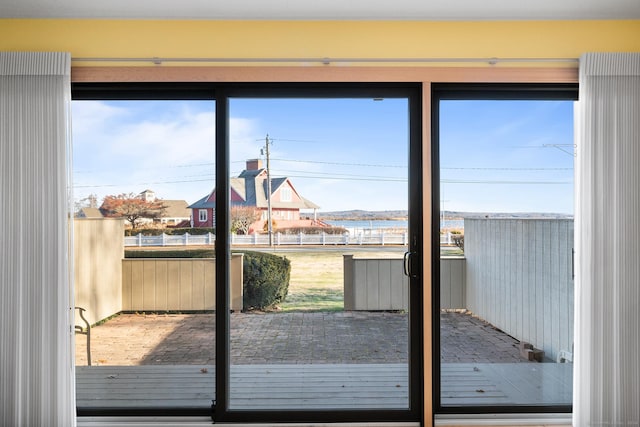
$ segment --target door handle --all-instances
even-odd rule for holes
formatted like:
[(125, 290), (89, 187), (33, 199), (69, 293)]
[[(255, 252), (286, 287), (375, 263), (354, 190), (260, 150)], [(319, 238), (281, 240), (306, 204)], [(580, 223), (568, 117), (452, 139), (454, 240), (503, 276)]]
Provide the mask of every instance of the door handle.
[(411, 261), (414, 254), (415, 256), (415, 252), (408, 251), (404, 253), (403, 264), (403, 269), (404, 275), (408, 276), (409, 277), (417, 277), (412, 271), (411, 265)]

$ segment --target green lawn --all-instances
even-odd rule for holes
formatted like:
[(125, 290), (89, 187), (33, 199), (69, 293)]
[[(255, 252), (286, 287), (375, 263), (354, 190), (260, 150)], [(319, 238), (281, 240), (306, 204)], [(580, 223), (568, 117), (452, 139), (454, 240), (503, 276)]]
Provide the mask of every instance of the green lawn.
[[(339, 311), (344, 309), (343, 280), (343, 253), (355, 253), (351, 250), (339, 251), (331, 250), (320, 251), (286, 252), (276, 251), (276, 255), (285, 256), (291, 261), (291, 276), (288, 296), (284, 302), (279, 305), (279, 309), (284, 312), (297, 311)], [(372, 257), (376, 258), (399, 257), (402, 253), (381, 251), (356, 254), (356, 257)]]
[(318, 251), (316, 252), (299, 252), (277, 253), (279, 255), (286, 256), (291, 262), (291, 276), (288, 295), (285, 301), (278, 306), (283, 311), (339, 311), (343, 309), (343, 260), (342, 253), (337, 251)]

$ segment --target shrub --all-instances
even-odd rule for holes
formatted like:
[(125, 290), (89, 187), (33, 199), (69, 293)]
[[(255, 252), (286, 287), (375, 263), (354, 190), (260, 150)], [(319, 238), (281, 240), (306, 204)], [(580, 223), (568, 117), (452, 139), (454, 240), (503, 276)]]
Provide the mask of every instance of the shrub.
[(162, 234), (173, 235), (183, 235), (188, 232), (191, 235), (203, 235), (209, 233), (215, 234), (215, 228), (138, 228), (134, 229), (125, 229), (125, 236), (134, 236), (140, 234), (148, 236), (157, 236)]
[(464, 235), (462, 234), (458, 234), (452, 233), (452, 239), (454, 244), (461, 249), (464, 250)]
[(293, 227), (277, 229), (279, 233), (290, 235), (302, 233), (307, 234), (320, 234), (324, 233), (332, 235), (343, 235), (348, 231), (343, 227), (325, 227), (316, 226), (312, 227)]
[(125, 258), (215, 258), (215, 251), (212, 249), (177, 249), (155, 250), (137, 250), (125, 250)]
[(258, 309), (264, 309), (272, 307), (276, 304), (283, 301), (287, 295), (288, 291), (291, 270), (290, 261), (286, 258), (267, 253), (249, 251), (245, 251), (243, 263), (243, 310)]
[[(277, 222), (273, 219), (272, 218), (271, 223), (272, 232), (275, 232), (277, 228)], [(264, 221), (263, 230), (264, 232), (268, 232), (268, 224), (269, 224), (268, 220), (266, 220)]]

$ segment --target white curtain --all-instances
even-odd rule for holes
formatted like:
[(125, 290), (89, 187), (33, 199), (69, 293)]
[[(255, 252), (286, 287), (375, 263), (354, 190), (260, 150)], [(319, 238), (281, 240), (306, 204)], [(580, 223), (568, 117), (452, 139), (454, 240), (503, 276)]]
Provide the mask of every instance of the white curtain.
[(73, 374), (70, 285), (69, 281), (68, 184), (70, 141), (70, 55), (66, 53), (34, 53), (0, 52), (0, 358), (0, 426), (75, 426), (75, 399)]
[(573, 408), (574, 426), (640, 426), (640, 58), (640, 53), (598, 53), (583, 55), (580, 62), (580, 90), (578, 107), (576, 177), (576, 266), (574, 404)]

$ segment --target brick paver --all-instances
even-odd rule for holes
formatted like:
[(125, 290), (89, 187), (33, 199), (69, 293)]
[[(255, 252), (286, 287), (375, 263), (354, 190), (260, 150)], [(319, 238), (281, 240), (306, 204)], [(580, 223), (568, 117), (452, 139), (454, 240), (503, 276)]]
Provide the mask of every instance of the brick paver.
[[(402, 313), (376, 312), (339, 312), (331, 313), (300, 312), (296, 313), (231, 313), (231, 364), (292, 363), (394, 363), (407, 361), (408, 336), (407, 315)], [(122, 314), (92, 329), (92, 362), (96, 365), (194, 364), (215, 364), (215, 320), (213, 314)], [(526, 362), (519, 355), (518, 342), (487, 323), (468, 314), (458, 313), (441, 313), (441, 360), (446, 363), (467, 362)], [(76, 364), (86, 364), (85, 335), (76, 335)]]
[(440, 314), (441, 328), (441, 363), (524, 363), (529, 361), (520, 356), (518, 345), (518, 340), (506, 334), (485, 321), (466, 313), (444, 312)]

